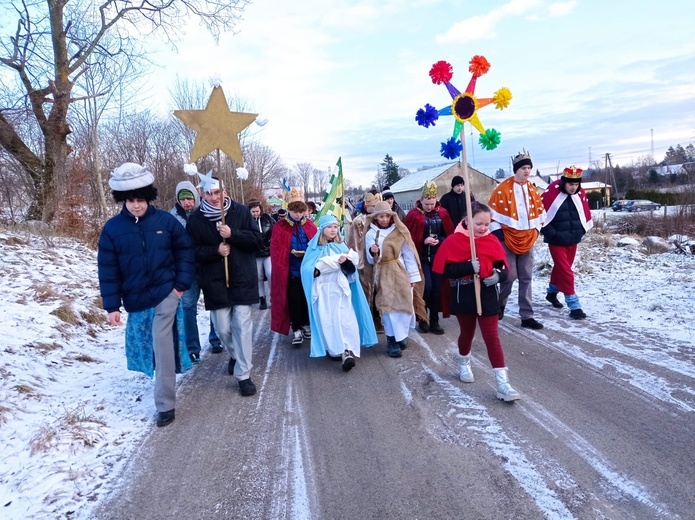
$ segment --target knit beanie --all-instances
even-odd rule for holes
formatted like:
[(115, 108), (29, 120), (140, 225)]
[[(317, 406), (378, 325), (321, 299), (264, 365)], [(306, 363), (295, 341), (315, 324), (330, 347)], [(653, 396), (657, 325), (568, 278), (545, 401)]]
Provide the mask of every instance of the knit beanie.
[(177, 199), (180, 201), (184, 199), (195, 199), (194, 195), (191, 191), (186, 189), (183, 189), (179, 191), (177, 195)]
[(133, 163), (125, 163), (111, 171), (111, 177), (109, 181), (110, 188), (114, 191), (122, 192), (136, 190), (153, 184), (154, 180), (154, 175), (143, 166)]
[(457, 175), (452, 178), (451, 185), (452, 188), (458, 185), (462, 185), (464, 184), (464, 180), (461, 176)]
[(523, 153), (519, 153), (513, 160), (513, 172), (515, 172), (522, 167), (527, 165), (533, 168), (533, 164), (529, 154), (525, 152)]

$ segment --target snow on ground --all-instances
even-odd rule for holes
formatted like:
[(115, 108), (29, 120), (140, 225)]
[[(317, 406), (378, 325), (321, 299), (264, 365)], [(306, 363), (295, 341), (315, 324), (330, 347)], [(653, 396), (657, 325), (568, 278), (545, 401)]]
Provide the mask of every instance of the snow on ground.
[[(0, 289), (3, 295), (0, 306), (0, 443), (4, 451), (0, 466), (0, 515), (3, 519), (48, 518), (87, 518), (97, 500), (104, 495), (139, 442), (155, 428), (151, 380), (140, 374), (126, 371), (123, 343), (124, 328), (108, 328), (99, 299), (95, 252), (70, 239), (41, 237), (22, 233), (0, 232)], [(607, 339), (612, 329), (634, 330), (677, 348), (692, 348), (695, 331), (695, 303), (692, 290), (695, 280), (695, 256), (672, 253), (650, 254), (641, 245), (618, 247), (619, 236), (590, 233), (580, 245), (576, 265), (578, 294), (590, 321), (605, 326)], [(549, 274), (550, 256), (541, 242), (536, 245), (535, 302), (541, 302)], [(582, 322), (572, 322), (559, 313), (556, 321), (545, 319), (544, 323), (549, 329), (574, 327), (580, 334)], [(207, 320), (206, 313), (200, 313), (200, 320)], [(207, 324), (201, 323), (201, 331), (207, 331)]]

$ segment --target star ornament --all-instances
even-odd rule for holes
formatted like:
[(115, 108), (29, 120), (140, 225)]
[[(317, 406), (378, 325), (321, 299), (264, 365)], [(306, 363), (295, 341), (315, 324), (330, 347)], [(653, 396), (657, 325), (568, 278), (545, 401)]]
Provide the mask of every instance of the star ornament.
[(486, 58), (482, 56), (474, 56), (469, 63), (469, 70), (472, 74), (471, 80), (463, 93), (450, 83), (453, 76), (453, 68), (447, 61), (438, 61), (432, 67), (429, 73), (433, 83), (445, 85), (452, 99), (451, 105), (439, 110), (429, 104), (417, 111), (415, 119), (419, 125), (425, 127), (434, 126), (440, 115), (453, 115), (455, 119), (452, 137), (447, 141), (441, 143), (441, 155), (448, 159), (457, 159), (464, 147), (460, 138), (464, 123), (468, 122), (480, 132), (479, 143), (483, 149), (492, 150), (496, 148), (500, 142), (501, 134), (493, 128), (485, 129), (478, 116), (478, 109), (493, 103), (499, 111), (508, 107), (512, 97), (511, 92), (505, 86), (495, 92), (493, 98), (476, 98), (475, 91), (477, 78), (488, 72), (490, 65)]
[(219, 149), (238, 163), (243, 165), (243, 159), (239, 141), (238, 134), (255, 121), (257, 114), (230, 111), (223, 91), (220, 86), (215, 86), (204, 110), (174, 110), (174, 115), (190, 128), (197, 133), (196, 138), (190, 158), (191, 163), (215, 150)]

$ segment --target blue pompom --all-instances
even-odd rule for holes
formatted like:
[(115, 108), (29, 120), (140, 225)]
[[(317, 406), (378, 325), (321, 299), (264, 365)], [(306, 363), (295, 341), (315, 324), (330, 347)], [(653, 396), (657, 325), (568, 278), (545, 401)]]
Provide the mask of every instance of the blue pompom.
[(424, 126), (426, 128), (430, 126), (435, 126), (435, 122), (437, 121), (439, 116), (437, 109), (430, 104), (426, 104), (424, 108), (417, 111), (415, 119), (420, 126)]
[(461, 141), (452, 137), (445, 142), (441, 142), (441, 149), (440, 151), (442, 156), (450, 160), (458, 158), (462, 152), (463, 148)]

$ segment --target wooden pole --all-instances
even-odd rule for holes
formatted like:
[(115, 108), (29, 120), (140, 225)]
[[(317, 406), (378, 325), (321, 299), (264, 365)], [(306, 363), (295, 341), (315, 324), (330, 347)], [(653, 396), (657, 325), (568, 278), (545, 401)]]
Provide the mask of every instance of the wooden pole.
[[(223, 179), (221, 173), (221, 165), (220, 150), (219, 147), (216, 151), (217, 163), (217, 168), (220, 185), (221, 198), (220, 199), (221, 225), (226, 225), (224, 206), (225, 206), (224, 188), (224, 184)], [(228, 257), (224, 256), (225, 279), (226, 287), (229, 288), (229, 276)], [(226, 245), (226, 240), (223, 236), (222, 243)]]
[[(461, 126), (460, 137), (462, 145), (461, 166), (463, 174), (464, 182), (466, 210), (469, 222), (472, 217), (472, 207), (470, 193), (470, 186), (468, 169), (467, 164), (467, 156), (464, 131), (464, 125)], [(474, 274), (474, 285), (476, 301), (476, 307), (478, 315), (482, 315), (480, 274)], [(468, 225), (471, 255), (471, 260), (477, 260), (474, 234), (472, 226)]]

